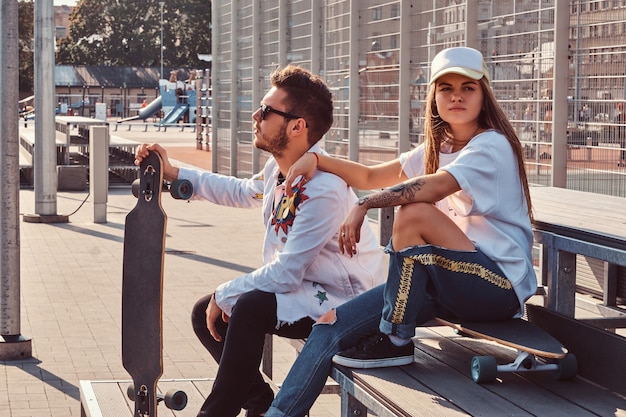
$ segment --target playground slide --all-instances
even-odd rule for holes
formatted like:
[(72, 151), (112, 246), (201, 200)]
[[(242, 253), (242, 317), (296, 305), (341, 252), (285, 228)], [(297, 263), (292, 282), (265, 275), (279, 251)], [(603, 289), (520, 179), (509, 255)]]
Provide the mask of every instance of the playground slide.
[(160, 124), (173, 124), (177, 123), (180, 118), (186, 113), (189, 107), (189, 104), (176, 104), (176, 106), (161, 120)]
[(152, 116), (162, 108), (162, 96), (159, 96), (153, 100), (144, 107), (139, 110), (137, 115), (127, 118), (119, 120), (118, 123), (130, 121), (139, 119), (144, 120)]
[(162, 96), (159, 96), (153, 100), (149, 103), (148, 103), (146, 107), (139, 109), (138, 115), (140, 119), (144, 120), (152, 116), (161, 109), (162, 105)]

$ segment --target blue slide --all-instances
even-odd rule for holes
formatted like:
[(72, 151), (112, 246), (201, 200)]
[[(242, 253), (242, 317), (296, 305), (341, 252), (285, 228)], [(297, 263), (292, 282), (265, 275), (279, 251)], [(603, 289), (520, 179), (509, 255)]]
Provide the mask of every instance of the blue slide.
[(176, 106), (163, 118), (159, 124), (164, 125), (169, 124), (173, 124), (177, 123), (179, 119), (183, 117), (183, 115), (187, 112), (189, 108), (189, 104), (176, 104)]
[(143, 108), (139, 110), (137, 115), (127, 118), (119, 120), (118, 123), (140, 119), (144, 120), (152, 116), (162, 108), (162, 96), (159, 96), (153, 100)]

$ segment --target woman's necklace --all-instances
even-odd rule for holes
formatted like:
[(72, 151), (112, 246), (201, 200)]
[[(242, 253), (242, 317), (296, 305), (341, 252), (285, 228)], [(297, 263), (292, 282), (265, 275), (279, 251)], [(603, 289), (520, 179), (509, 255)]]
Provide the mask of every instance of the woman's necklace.
[(450, 148), (450, 153), (454, 153), (459, 151), (473, 138), (483, 130), (479, 125), (476, 130), (471, 134), (467, 140), (463, 141), (458, 141), (448, 136), (444, 137), (442, 141), (444, 143)]

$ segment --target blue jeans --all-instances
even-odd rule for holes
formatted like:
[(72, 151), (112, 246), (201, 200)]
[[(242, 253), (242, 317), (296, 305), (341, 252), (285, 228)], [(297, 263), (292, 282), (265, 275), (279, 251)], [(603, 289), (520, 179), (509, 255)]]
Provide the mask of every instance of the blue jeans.
[(315, 324), (313, 329), (303, 349), (288, 374), (270, 409), (266, 413), (265, 417), (298, 417), (306, 415), (324, 387), (332, 365), (332, 358), (338, 352), (355, 345), (358, 340), (376, 330), (380, 322), (383, 303), (383, 295), (384, 285), (380, 285), (339, 306), (336, 310), (336, 321), (332, 324)]
[(520, 308), (515, 292), (496, 264), (479, 251), (468, 252), (454, 251), (428, 245), (412, 247), (398, 252), (393, 251), (390, 244), (386, 251), (390, 253), (389, 272), (387, 284), (376, 287), (338, 307), (336, 311), (336, 321), (331, 324), (315, 324), (303, 349), (288, 374), (266, 417), (300, 417), (305, 415), (313, 404), (324, 386), (332, 365), (332, 357), (338, 352), (354, 346), (358, 340), (378, 329), (384, 333), (406, 338), (414, 337), (415, 327), (438, 316), (458, 318), (468, 320), (499, 320), (513, 317)]
[(499, 267), (479, 250), (473, 251), (457, 251), (431, 245), (414, 246), (397, 252), (393, 251), (390, 243), (385, 250), (390, 256), (388, 277), (386, 283), (380, 330), (386, 334), (391, 334), (407, 340), (415, 335), (415, 327), (437, 317), (461, 319), (467, 321), (484, 321), (503, 320), (513, 317), (520, 309), (519, 302), (511, 284)]

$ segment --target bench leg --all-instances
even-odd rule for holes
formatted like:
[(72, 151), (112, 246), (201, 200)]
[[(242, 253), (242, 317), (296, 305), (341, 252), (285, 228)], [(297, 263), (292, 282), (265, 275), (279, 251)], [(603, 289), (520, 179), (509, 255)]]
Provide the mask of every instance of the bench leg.
[(354, 416), (365, 417), (368, 415), (366, 407), (362, 404), (347, 391), (342, 389), (341, 396), (341, 416), (350, 417)]

